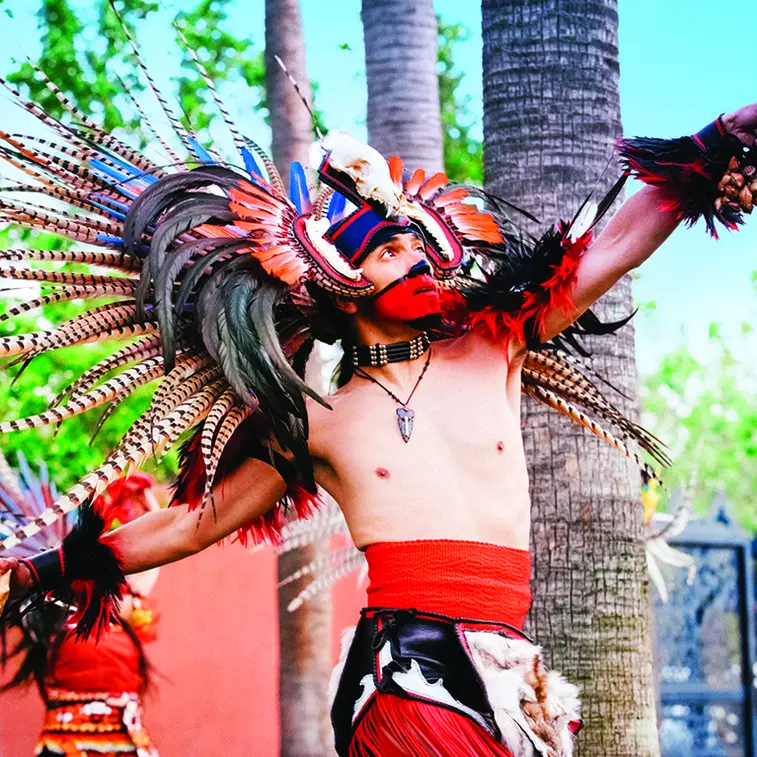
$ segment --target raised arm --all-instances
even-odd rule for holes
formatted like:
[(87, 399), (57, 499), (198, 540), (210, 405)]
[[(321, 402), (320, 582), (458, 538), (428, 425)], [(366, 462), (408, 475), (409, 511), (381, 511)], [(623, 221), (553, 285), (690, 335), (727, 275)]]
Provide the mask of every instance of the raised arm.
[(566, 313), (560, 310), (552, 310), (544, 320), (544, 328), (540, 336), (541, 341), (547, 341), (557, 335), (573, 322), (626, 274), (641, 265), (672, 233), (680, 222), (675, 213), (659, 209), (665, 198), (664, 189), (646, 185), (642, 190), (626, 200), (602, 232), (581, 257), (577, 270), (572, 296), (574, 307), (573, 313)]
[[(742, 145), (753, 146), (757, 132), (757, 103), (725, 115), (694, 137), (683, 140), (638, 140), (626, 161), (631, 171), (649, 184), (625, 202), (603, 231), (582, 255), (576, 270), (571, 297), (574, 307), (570, 313), (557, 308), (546, 315), (539, 337), (543, 342), (553, 338), (573, 322), (624, 275), (639, 266), (663, 243), (682, 220), (691, 223), (704, 214), (710, 230), (714, 235), (714, 217), (735, 229), (734, 215), (729, 215), (728, 195), (724, 195), (714, 207), (703, 208), (702, 203), (712, 205), (723, 188), (718, 183), (728, 163), (728, 154), (738, 156)], [(735, 195), (729, 211), (740, 215), (740, 208), (751, 213), (751, 194), (747, 197)], [(691, 164), (681, 154), (682, 148), (694, 150)], [(724, 138), (732, 140), (727, 146), (734, 151), (729, 153), (717, 143)], [(712, 153), (719, 153), (708, 166)], [(744, 187), (737, 187), (733, 191), (743, 191)], [(719, 165), (724, 155), (726, 164)]]

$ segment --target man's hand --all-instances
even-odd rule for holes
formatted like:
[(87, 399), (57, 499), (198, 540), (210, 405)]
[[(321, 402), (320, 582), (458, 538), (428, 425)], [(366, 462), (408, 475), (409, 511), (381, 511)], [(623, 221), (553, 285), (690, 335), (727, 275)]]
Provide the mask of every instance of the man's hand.
[(757, 103), (742, 108), (727, 114), (723, 115), (722, 119), (727, 131), (739, 138), (742, 142), (750, 147), (754, 145), (757, 138)]
[(15, 558), (0, 558), (0, 576), (4, 576), (10, 573), (10, 595), (3, 597), (0, 591), (0, 615), (5, 604), (9, 599), (14, 600), (23, 596), (33, 585), (33, 581), (29, 569)]

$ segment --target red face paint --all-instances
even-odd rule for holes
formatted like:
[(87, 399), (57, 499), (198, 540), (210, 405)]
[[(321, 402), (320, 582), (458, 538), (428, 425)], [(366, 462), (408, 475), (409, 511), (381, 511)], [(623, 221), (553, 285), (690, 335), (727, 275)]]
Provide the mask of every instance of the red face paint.
[(376, 315), (383, 320), (409, 322), (441, 313), (441, 305), (440, 298), (434, 278), (428, 274), (419, 276), (405, 277), (390, 285), (380, 292), (373, 300), (373, 308)]

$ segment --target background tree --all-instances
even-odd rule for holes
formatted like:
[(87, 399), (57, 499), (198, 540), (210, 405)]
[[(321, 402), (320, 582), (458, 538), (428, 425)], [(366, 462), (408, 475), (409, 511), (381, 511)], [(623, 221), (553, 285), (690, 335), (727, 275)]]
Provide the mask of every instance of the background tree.
[(367, 119), (369, 143), (385, 156), (396, 154), (403, 158), (408, 168), (423, 167), (427, 173), (443, 170), (443, 151), (439, 101), (437, 26), (432, 0), (363, 0), (361, 14), (363, 27), (368, 95)]
[[(659, 753), (656, 723), (638, 472), (621, 455), (544, 406), (525, 402), (523, 428), (530, 473), (533, 508), (534, 601), (529, 620), (530, 631), (548, 651), (554, 665), (582, 687), (586, 728), (576, 743), (582, 757), (653, 757)], [(621, 134), (616, 0), (522, 0), (518, 2), (483, 0), (484, 168), (486, 187), (550, 222), (572, 215), (606, 168), (614, 138)], [(635, 414), (636, 381), (633, 330), (629, 325), (612, 337), (590, 341), (595, 370), (611, 379), (629, 399), (614, 398), (624, 410)], [(603, 318), (623, 316), (633, 309), (629, 276), (602, 299), (598, 312)], [(618, 174), (613, 170), (603, 177), (599, 191), (606, 189)]]
[(705, 514), (718, 491), (725, 491), (735, 516), (741, 525), (753, 533), (757, 530), (757, 514), (754, 507), (754, 493), (757, 488), (757, 385), (741, 356), (753, 353), (755, 333), (746, 321), (738, 338), (726, 341), (717, 322), (710, 325), (708, 358), (698, 360), (684, 344), (664, 356), (656, 372), (644, 378), (641, 389), (642, 419), (649, 428), (670, 445), (673, 465), (664, 472), (661, 505), (665, 507), (667, 495), (678, 487), (687, 488), (693, 484), (692, 494), (695, 511)]
[[(153, 96), (144, 93), (134, 55), (108, 0), (99, 0), (82, 12), (66, 0), (40, 0), (38, 13), (41, 47), (38, 66), (66, 93), (81, 112), (103, 121), (108, 129), (118, 129), (127, 140), (147, 142), (147, 137), (141, 129), (143, 119), (124, 92), (118, 78), (145, 103)], [(44, 428), (5, 436), (2, 447), (12, 453), (22, 450), (29, 460), (38, 460), (41, 445), (53, 478), (60, 488), (69, 486), (100, 463), (126, 429), (148, 407), (151, 387), (142, 387), (108, 419), (92, 444), (87, 445), (101, 415), (96, 411), (72, 418), (55, 431)], [(218, 84), (239, 76), (250, 86), (253, 106), (265, 107), (262, 53), (251, 54), (249, 40), (234, 35), (226, 29), (227, 13), (231, 0), (202, 0), (178, 19), (191, 46), (204, 59), (204, 64)], [(11, 369), (0, 371), (0, 417), (10, 419), (39, 412), (71, 379), (114, 349), (112, 345), (91, 344), (38, 356), (16, 380)], [(205, 138), (215, 111), (201, 78), (185, 50), (173, 75), (181, 112)], [(27, 61), (7, 77), (29, 97), (64, 122), (71, 120), (57, 99), (50, 94)], [(127, 28), (138, 38), (141, 25), (154, 19), (160, 3), (141, 0), (121, 0), (118, 10)], [(8, 227), (0, 232), (0, 249), (26, 244), (41, 248), (56, 248), (70, 243), (65, 239)], [(63, 320), (82, 312), (84, 305), (74, 302), (30, 313), (27, 330), (43, 329), (49, 317)], [(162, 477), (176, 472), (176, 457), (169, 453), (158, 471)], [(23, 329), (16, 320), (13, 324), (0, 322), (0, 335)], [(6, 293), (0, 304), (0, 313), (17, 303), (11, 293)], [(142, 53), (149, 63), (149, 50)]]
[[(288, 604), (304, 587), (303, 581), (296, 581), (279, 590), (279, 620), (281, 757), (313, 757), (326, 754), (332, 741), (328, 701), (328, 682), (331, 669), (331, 593), (325, 591), (292, 614), (287, 609)], [(266, 0), (266, 46), (265, 53), (267, 96), (272, 132), (272, 157), (280, 173), (287, 181), (290, 163), (296, 160), (308, 167), (313, 139), (313, 126), (310, 114), (274, 57), (278, 56), (298, 83), (304, 97), (310, 102), (312, 98), (305, 60), (305, 47), (299, 0)], [(278, 576), (281, 581), (323, 553), (323, 546), (309, 546), (280, 555), (278, 562)]]
[(438, 15), (437, 19), (438, 41), (438, 82), (441, 123), (442, 129), (444, 170), (451, 181), (462, 183), (470, 183), (481, 186), (483, 182), (483, 145), (481, 140), (472, 135), (475, 119), (469, 108), (470, 96), (460, 96), (458, 89), (465, 75), (455, 64), (455, 48), (457, 43), (468, 39), (469, 31), (463, 24), (446, 24)]

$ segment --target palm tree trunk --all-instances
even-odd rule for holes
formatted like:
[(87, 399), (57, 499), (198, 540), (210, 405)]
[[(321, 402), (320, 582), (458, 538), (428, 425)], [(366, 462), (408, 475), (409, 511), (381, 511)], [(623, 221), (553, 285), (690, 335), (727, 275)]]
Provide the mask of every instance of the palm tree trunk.
[[(523, 432), (529, 462), (533, 508), (534, 600), (528, 628), (550, 653), (553, 664), (583, 688), (585, 731), (577, 738), (577, 752), (583, 757), (659, 757), (638, 472), (613, 450), (538, 403), (524, 403)], [(621, 133), (616, 0), (482, 0), (486, 187), (550, 222), (561, 216), (570, 218), (603, 171), (612, 152), (612, 140)], [(631, 398), (615, 397), (622, 409), (636, 414), (636, 374), (633, 330), (629, 325), (614, 336), (590, 340), (594, 368)], [(596, 310), (604, 319), (625, 315), (633, 309), (630, 277), (626, 277), (601, 302)], [(599, 196), (619, 174), (613, 167), (601, 181)]]
[(364, 35), (368, 98), (368, 142), (385, 156), (400, 155), (408, 168), (422, 167), (428, 172), (443, 171), (442, 130), (439, 109), (439, 95), (437, 65), (437, 24), (432, 0), (363, 0), (361, 13)]
[[(327, 591), (307, 603), (295, 613), (288, 612), (287, 606), (303, 587), (301, 580), (279, 590), (280, 666), (279, 691), (282, 757), (320, 757), (330, 753), (329, 746), (332, 742), (327, 690), (331, 666), (331, 595)], [(268, 103), (271, 116), (273, 159), (284, 180), (288, 182), (289, 164), (297, 160), (307, 167), (313, 138), (311, 118), (293, 87), (274, 59), (277, 54), (298, 83), (305, 97), (311, 100), (311, 90), (305, 66), (305, 49), (299, 0), (266, 0), (266, 80)], [(308, 547), (279, 556), (278, 575), (280, 581), (317, 557), (321, 547)]]
[(313, 129), (310, 115), (291, 83), (276, 61), (274, 55), (279, 57), (297, 82), (308, 103), (312, 102), (310, 82), (307, 76), (304, 35), (299, 0), (266, 0), (265, 47), (264, 59), (265, 63), (267, 100), (272, 134), (272, 156), (277, 167), (288, 186), (289, 165), (293, 161), (300, 161), (306, 168), (309, 164), (310, 149), (313, 142)]

